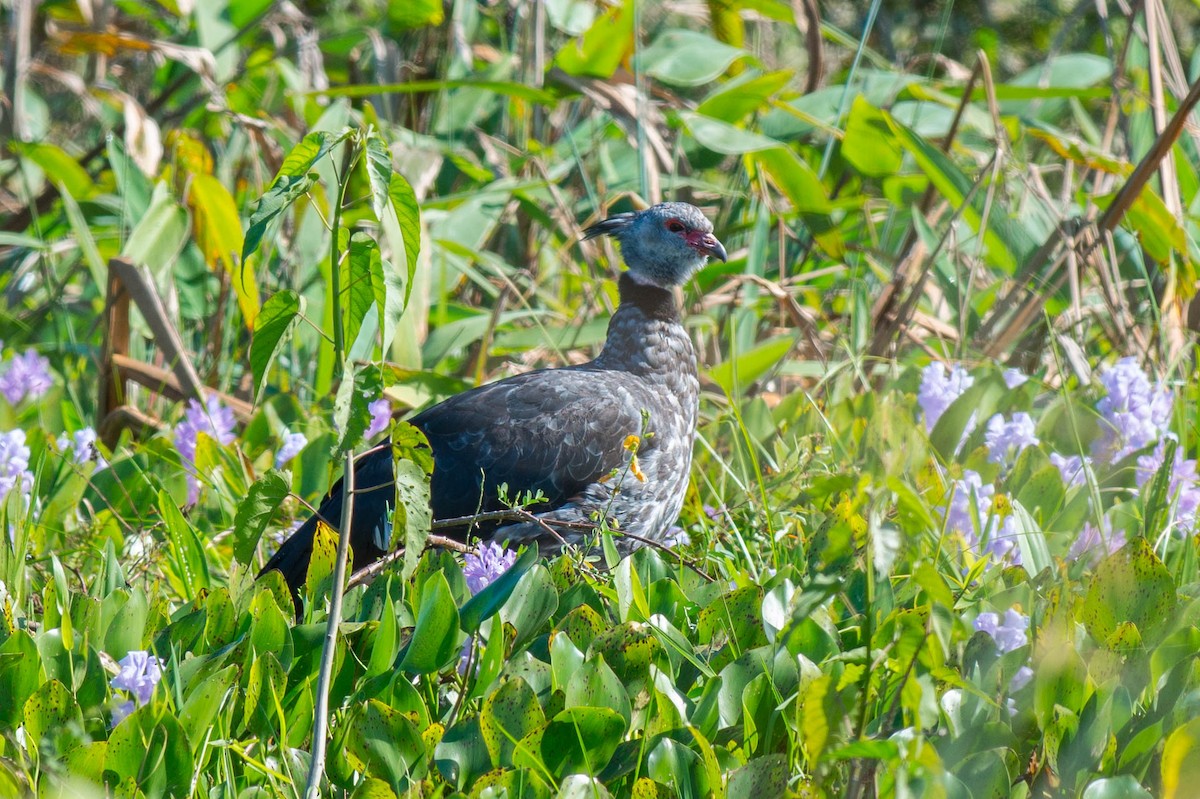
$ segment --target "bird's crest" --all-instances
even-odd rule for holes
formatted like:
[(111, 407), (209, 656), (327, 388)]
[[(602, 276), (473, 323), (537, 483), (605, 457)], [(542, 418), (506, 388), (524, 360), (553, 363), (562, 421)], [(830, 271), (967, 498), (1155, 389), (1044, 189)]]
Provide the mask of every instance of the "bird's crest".
[(592, 225), (584, 230), (583, 240), (589, 240), (604, 235), (614, 235), (629, 226), (638, 215), (634, 212), (625, 212), (614, 215)]

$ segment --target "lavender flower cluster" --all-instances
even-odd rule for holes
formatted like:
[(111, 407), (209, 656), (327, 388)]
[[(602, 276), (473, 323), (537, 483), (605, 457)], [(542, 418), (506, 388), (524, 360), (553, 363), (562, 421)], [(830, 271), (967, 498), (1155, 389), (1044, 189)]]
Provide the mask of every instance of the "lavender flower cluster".
[(188, 496), (187, 505), (193, 505), (199, 500), (200, 484), (195, 461), (199, 434), (203, 433), (223, 445), (229, 445), (234, 439), (235, 420), (231, 410), (225, 407), (216, 395), (209, 395), (203, 404), (194, 399), (189, 400), (185, 412), (184, 418), (174, 429), (174, 443), (187, 468)]
[(27, 399), (37, 399), (44, 395), (53, 385), (49, 370), (49, 361), (32, 349), (28, 349), (22, 354), (15, 355), (0, 366), (0, 393), (10, 405), (15, 406)]
[[(1049, 460), (1059, 471), (1066, 488), (1084, 485), (1094, 466), (1110, 466), (1157, 443), (1153, 451), (1137, 456), (1136, 485), (1140, 491), (1164, 465), (1166, 441), (1175, 438), (1168, 428), (1173, 409), (1173, 394), (1160, 383), (1152, 383), (1134, 358), (1125, 358), (1099, 374), (1105, 393), (1096, 406), (1103, 423), (1103, 432), (1091, 445), (1090, 455), (1049, 453)], [(1018, 529), (1014, 515), (992, 511), (1006, 505), (994, 484), (985, 483), (980, 473), (966, 468), (959, 479), (949, 481), (947, 504), (943, 511), (947, 530), (959, 534), (972, 550), (1017, 565), (1021, 562), (1017, 541)], [(1018, 411), (1009, 417), (997, 413), (988, 420), (984, 438), (988, 461), (1001, 467), (1001, 479), (1025, 448), (1041, 446), (1032, 416)], [(973, 383), (975, 379), (957, 364), (948, 369), (938, 362), (924, 368), (917, 399), (928, 431), (932, 431), (943, 414)], [(1171, 465), (1169, 495), (1174, 512), (1174, 529), (1194, 529), (1200, 516), (1200, 472), (1195, 459), (1188, 459), (1178, 448)], [(1068, 554), (1069, 559), (1094, 559), (1125, 544), (1125, 533), (1103, 517), (1098, 526), (1088, 523), (1076, 536)], [(1026, 377), (1011, 368), (1004, 373), (1005, 384), (1011, 389), (1026, 382)]]
[[(1000, 655), (1017, 650), (1028, 643), (1027, 631), (1029, 627), (1029, 617), (1010, 607), (1005, 613), (1003, 619), (996, 612), (985, 612), (978, 614), (974, 622), (975, 630), (983, 632), (992, 638)], [(1009, 684), (1009, 693), (1015, 693), (1028, 684), (1034, 676), (1033, 670), (1027, 665), (1022, 665), (1012, 677)], [(1016, 715), (1016, 704), (1009, 698), (1007, 704), (1009, 715)]]

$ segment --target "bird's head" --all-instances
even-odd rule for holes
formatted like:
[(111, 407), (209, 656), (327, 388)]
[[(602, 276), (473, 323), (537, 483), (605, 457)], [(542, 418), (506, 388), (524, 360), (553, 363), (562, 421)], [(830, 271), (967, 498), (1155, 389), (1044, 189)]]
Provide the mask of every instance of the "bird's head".
[(713, 256), (725, 262), (727, 255), (723, 245), (713, 234), (713, 226), (697, 207), (683, 202), (668, 202), (658, 204), (638, 212), (616, 214), (585, 229), (585, 240), (602, 235), (611, 235), (620, 243), (622, 255), (633, 277), (641, 282), (668, 288), (683, 284)]

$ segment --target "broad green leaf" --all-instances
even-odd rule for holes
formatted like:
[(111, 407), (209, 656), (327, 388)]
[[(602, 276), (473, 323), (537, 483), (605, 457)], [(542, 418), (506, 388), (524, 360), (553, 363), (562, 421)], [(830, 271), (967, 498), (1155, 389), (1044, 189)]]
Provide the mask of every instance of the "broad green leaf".
[(315, 175), (309, 173), (320, 159), (349, 134), (337, 136), (325, 131), (318, 131), (306, 135), (285, 158), (270, 186), (259, 202), (249, 221), (242, 250), (243, 261), (257, 250), (271, 223), (314, 185)]
[(778, 147), (753, 153), (751, 161), (768, 174), (771, 180), (787, 198), (797, 211), (818, 214), (828, 213), (831, 208), (827, 193), (815, 171), (789, 148)]
[(278, 470), (272, 469), (252, 484), (247, 495), (238, 505), (235, 517), (233, 534), (234, 556), (237, 561), (246, 564), (250, 562), (263, 532), (290, 492), (290, 486)]
[(513, 651), (519, 651), (521, 647), (543, 632), (543, 627), (557, 608), (559, 598), (548, 571), (541, 564), (536, 564), (521, 577), (508, 602), (501, 608), (500, 617), (504, 623), (512, 625), (518, 633), (512, 645)]
[(773, 337), (755, 345), (752, 349), (709, 369), (708, 376), (713, 382), (717, 383), (728, 396), (738, 396), (762, 376), (780, 365), (795, 344), (793, 337), (789, 335)]
[(900, 170), (903, 152), (892, 131), (884, 114), (858, 94), (852, 104), (846, 124), (846, 131), (840, 147), (841, 155), (857, 170), (868, 177), (885, 177), (895, 174)]
[(679, 114), (691, 135), (702, 145), (708, 149), (721, 154), (742, 154), (774, 149), (781, 146), (779, 141), (717, 119), (710, 118), (697, 113), (684, 111)]
[(357, 339), (364, 320), (376, 299), (375, 286), (384, 284), (379, 246), (368, 234), (356, 232), (350, 237), (347, 257), (343, 259), (342, 299), (341, 306), (345, 315), (345, 341), (347, 346), (352, 345)]
[(766, 797), (786, 795), (789, 772), (787, 758), (782, 754), (772, 754), (764, 757), (755, 758), (745, 765), (732, 771), (728, 776), (727, 795), (728, 799), (762, 799)]
[(545, 723), (545, 717), (533, 691), (521, 677), (505, 678), (496, 690), (487, 697), (480, 712), (479, 720), (481, 733), (494, 767), (513, 766), (513, 755), (521, 740)]
[[(395, 472), (397, 504), (396, 518), (400, 520), (400, 511), (403, 510), (403, 542), (406, 550), (401, 575), (407, 578), (415, 571), (419, 557), (424, 550), (429, 535), (432, 518), (429, 502), (430, 488), (430, 476), (427, 470), (408, 457), (395, 462)], [(397, 534), (393, 526), (393, 538)]]
[(442, 25), (444, 17), (444, 3), (440, 0), (388, 0), (387, 7), (387, 17), (390, 24), (398, 31), (407, 31), (419, 28)]
[(610, 78), (633, 48), (634, 18), (633, 0), (626, 1), (608, 8), (585, 33), (569, 42), (560, 49), (555, 59), (555, 65), (568, 74), (605, 79)]
[(749, 115), (767, 106), (772, 98), (776, 96), (794, 76), (790, 70), (779, 70), (761, 75), (754, 75), (748, 72), (721, 85), (696, 108), (697, 113), (706, 117), (730, 123), (741, 121)]
[(64, 192), (77, 200), (87, 200), (94, 190), (94, 184), (87, 172), (76, 160), (57, 145), (47, 142), (28, 143), (13, 141), (8, 143), (15, 153), (36, 164), (50, 180)]
[(190, 687), (178, 719), (193, 746), (193, 755), (199, 756), (201, 747), (205, 746), (207, 737), (213, 734), (213, 720), (232, 698), (231, 692), (238, 675), (238, 668), (232, 665), (208, 675)]
[(562, 711), (551, 720), (541, 739), (542, 759), (551, 774), (559, 775), (578, 774), (598, 775), (612, 758), (626, 728), (624, 721), (618, 713), (610, 708), (588, 707), (572, 707)]
[(416, 624), (409, 642), (400, 661), (399, 668), (413, 673), (424, 674), (436, 671), (449, 663), (456, 653), (459, 640), (459, 620), (457, 607), (444, 574), (440, 571), (426, 580), (421, 591), (420, 606), (416, 614)]
[(261, 400), (271, 365), (275, 362), (280, 351), (303, 316), (307, 300), (292, 290), (288, 289), (276, 293), (265, 302), (255, 322), (253, 336), (250, 347), (249, 358), (254, 381), (256, 403)]
[(1182, 799), (1192, 795), (1192, 791), (1200, 782), (1200, 719), (1193, 719), (1177, 728), (1168, 736), (1162, 752), (1161, 768), (1163, 799)]
[[(158, 492), (158, 509), (163, 519), (169, 551), (175, 571), (175, 575), (181, 582), (181, 590), (189, 600), (198, 593), (210, 587), (211, 582), (205, 548), (196, 529), (180, 510), (175, 501), (164, 488)], [(206, 436), (202, 436), (197, 449), (198, 453), (204, 441), (213, 442)]]
[(137, 222), (122, 250), (122, 255), (137, 265), (149, 268), (152, 273), (158, 274), (173, 263), (186, 243), (189, 230), (187, 213), (173, 198), (166, 182), (159, 182), (155, 187), (149, 206)]
[(608, 707), (619, 712), (627, 726), (631, 722), (632, 706), (624, 684), (607, 664), (602, 656), (596, 655), (587, 659), (571, 678), (566, 687), (566, 707), (583, 706)]
[(116, 727), (109, 738), (104, 770), (114, 772), (120, 779), (134, 779), (139, 790), (147, 796), (189, 796), (193, 766), (190, 742), (178, 720), (163, 708), (150, 704), (138, 709)]
[(50, 679), (40, 685), (34, 693), (23, 703), (23, 718), (26, 738), (37, 745), (42, 737), (73, 722), (82, 724), (82, 719), (78, 705), (68, 688), (57, 679)]
[(659, 35), (651, 44), (639, 53), (635, 63), (636, 68), (664, 83), (677, 86), (698, 86), (710, 83), (724, 73), (732, 63), (748, 54), (740, 48), (731, 46), (700, 32), (682, 29), (670, 29)]
[[(1102, 778), (1089, 783), (1082, 793), (1082, 799), (1152, 799), (1152, 794), (1141, 785), (1133, 775), (1125, 774), (1116, 777)], [(1200, 768), (1190, 776), (1194, 778), (1200, 778)], [(1169, 793), (1165, 793), (1163, 798), (1173, 796)], [(1164, 774), (1164, 786), (1167, 781)], [(1184, 794), (1174, 794), (1180, 797)]]
[(390, 201), (390, 190), (393, 173), (391, 155), (386, 143), (377, 132), (373, 131), (366, 136), (365, 163), (372, 194), (372, 207), (377, 219), (382, 220), (387, 205)]
[(1081, 610), (1081, 619), (1092, 638), (1103, 646), (1122, 651), (1159, 631), (1170, 620), (1177, 601), (1174, 582), (1169, 572), (1153, 551), (1145, 537), (1135, 537), (1119, 550), (1103, 560), (1096, 569)]
[(384, 780), (394, 787), (402, 786), (408, 779), (417, 778), (423, 773), (426, 753), (419, 731), (407, 716), (375, 699), (370, 699), (353, 718), (351, 732), (346, 738), (346, 754), (357, 771)]
[(407, 278), (404, 282), (403, 303), (392, 300), (394, 280), (388, 281), (388, 297), (381, 318), (385, 320), (381, 327), (388, 337), (394, 329), (395, 321), (407, 306), (411, 294), (421, 242), (420, 211), (414, 190), (407, 180), (397, 172), (393, 172), (390, 179), (389, 194), (391, 201), (391, 208), (399, 227), (402, 239), (398, 242), (389, 241), (392, 251), (392, 259), (398, 258), (398, 248), (402, 245), (405, 262), (407, 266)]

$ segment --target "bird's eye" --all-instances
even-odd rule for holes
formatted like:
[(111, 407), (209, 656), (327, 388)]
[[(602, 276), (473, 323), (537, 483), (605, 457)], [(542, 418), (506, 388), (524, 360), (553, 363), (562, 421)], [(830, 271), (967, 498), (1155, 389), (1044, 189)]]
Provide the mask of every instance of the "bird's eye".
[(685, 225), (677, 219), (670, 219), (666, 224), (667, 228), (672, 232), (679, 233), (685, 231)]

